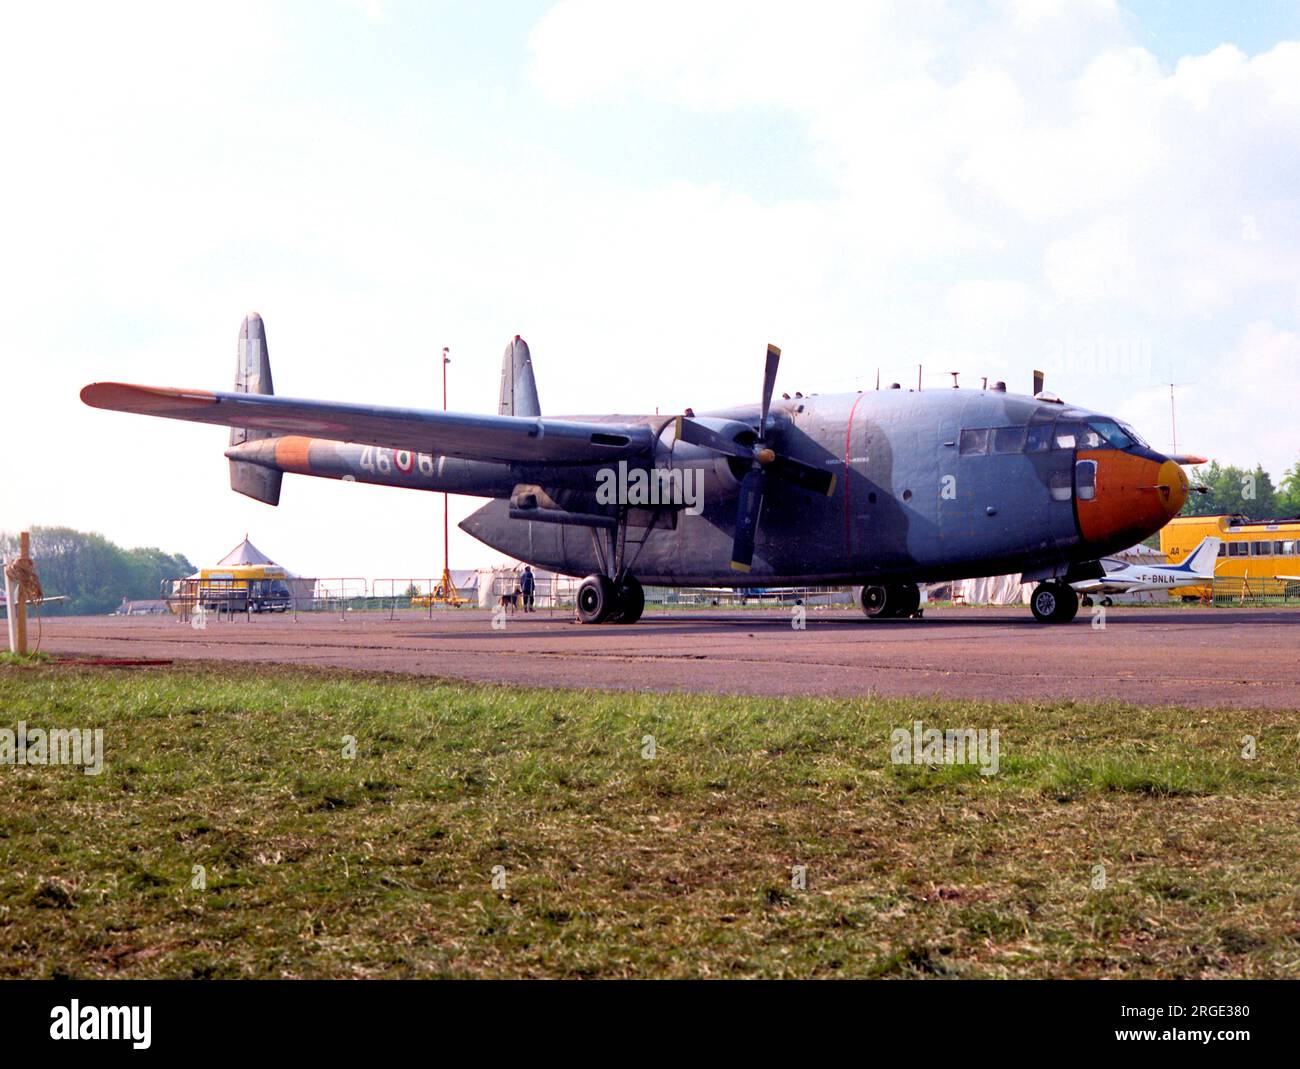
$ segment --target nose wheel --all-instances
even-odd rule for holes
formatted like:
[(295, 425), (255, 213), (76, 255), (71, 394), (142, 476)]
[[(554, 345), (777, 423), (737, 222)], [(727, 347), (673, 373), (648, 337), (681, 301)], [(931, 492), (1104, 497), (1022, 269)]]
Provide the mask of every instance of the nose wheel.
[(1054, 581), (1040, 584), (1036, 587), (1031, 597), (1030, 606), (1035, 619), (1041, 623), (1067, 623), (1074, 619), (1079, 609), (1079, 597), (1068, 584)]

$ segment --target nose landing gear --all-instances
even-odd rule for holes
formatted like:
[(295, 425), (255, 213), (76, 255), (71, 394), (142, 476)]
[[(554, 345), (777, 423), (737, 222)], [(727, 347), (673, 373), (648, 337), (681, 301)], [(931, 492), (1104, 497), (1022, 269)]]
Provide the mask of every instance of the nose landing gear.
[(1041, 623), (1067, 623), (1075, 618), (1080, 604), (1078, 596), (1068, 584), (1058, 581), (1051, 581), (1039, 584), (1032, 593), (1030, 604), (1031, 610), (1036, 620)]

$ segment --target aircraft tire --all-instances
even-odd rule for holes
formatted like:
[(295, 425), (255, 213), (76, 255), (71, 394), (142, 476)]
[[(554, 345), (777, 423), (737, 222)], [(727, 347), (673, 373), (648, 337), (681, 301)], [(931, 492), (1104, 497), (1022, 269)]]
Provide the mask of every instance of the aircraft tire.
[(1068, 623), (1076, 617), (1079, 609), (1079, 599), (1077, 593), (1066, 584), (1061, 584), (1060, 598), (1058, 615), (1053, 622), (1062, 623)]
[(1067, 622), (1073, 619), (1078, 610), (1078, 596), (1067, 586), (1061, 583), (1050, 582), (1039, 584), (1032, 593), (1030, 607), (1034, 617), (1039, 623), (1056, 623)]
[(611, 616), (616, 606), (616, 594), (612, 581), (606, 576), (593, 574), (587, 577), (579, 587), (576, 598), (578, 618), (582, 624), (600, 624)]
[(890, 615), (896, 618), (909, 618), (918, 612), (920, 604), (920, 590), (916, 584), (904, 584), (899, 586), (888, 588), (892, 604)]
[[(1093, 604), (1092, 598), (1086, 595), (1081, 597), (1080, 601), (1080, 605), (1084, 607), (1091, 607)], [(1105, 604), (1104, 600), (1102, 604)]]
[(621, 624), (632, 624), (637, 622), (643, 614), (645, 604), (644, 587), (634, 576), (628, 575), (616, 593), (616, 607), (607, 622)]
[(865, 615), (871, 619), (885, 618), (889, 615), (892, 605), (891, 588), (883, 585), (865, 585), (862, 589), (860, 597), (860, 606)]
[(1109, 607), (1113, 605), (1113, 600), (1109, 597), (1105, 597), (1101, 599), (1100, 604), (1105, 607)]

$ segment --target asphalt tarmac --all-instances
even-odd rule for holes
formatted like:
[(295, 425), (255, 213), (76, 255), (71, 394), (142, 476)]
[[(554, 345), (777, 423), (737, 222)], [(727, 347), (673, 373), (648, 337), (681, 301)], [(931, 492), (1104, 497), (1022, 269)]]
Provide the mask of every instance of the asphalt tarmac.
[(869, 621), (853, 611), (808, 611), (805, 630), (795, 629), (790, 609), (648, 612), (638, 625), (580, 626), (562, 611), (506, 615), (503, 628), (493, 628), (493, 613), (479, 610), (420, 611), (288, 614), (209, 621), (201, 630), (175, 617), (74, 617), (42, 621), (41, 649), (58, 655), (276, 663), (405, 673), (486, 682), (563, 687), (767, 695), (914, 696), (1000, 700), (1036, 699), (1119, 700), (1145, 705), (1218, 706), (1300, 709), (1300, 610), (1141, 607), (1109, 608), (1100, 628), (1087, 608), (1068, 626), (1034, 623), (1027, 608), (930, 608), (921, 620)]

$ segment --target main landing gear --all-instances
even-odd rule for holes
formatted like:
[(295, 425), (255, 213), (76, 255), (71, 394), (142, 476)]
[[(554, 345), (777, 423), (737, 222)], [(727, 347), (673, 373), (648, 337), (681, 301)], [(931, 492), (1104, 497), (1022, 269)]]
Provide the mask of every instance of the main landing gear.
[(923, 610), (920, 609), (920, 590), (916, 584), (893, 584), (889, 585), (869, 585), (862, 588), (860, 599), (860, 605), (865, 615), (871, 619), (920, 617)]
[(639, 620), (644, 610), (645, 600), (642, 584), (633, 576), (627, 574), (619, 585), (605, 575), (593, 574), (585, 579), (579, 587), (576, 600), (579, 620), (584, 624), (614, 623), (631, 624)]
[(646, 604), (643, 586), (630, 571), (660, 517), (654, 513), (638, 540), (628, 541), (627, 509), (621, 509), (616, 521), (604, 533), (604, 539), (596, 528), (592, 528), (593, 545), (601, 571), (586, 577), (578, 588), (576, 599), (577, 617), (581, 624), (598, 624), (603, 623), (634, 624), (641, 618)]
[(1041, 623), (1068, 623), (1076, 616), (1079, 606), (1079, 597), (1068, 584), (1058, 581), (1049, 581), (1038, 585), (1033, 592), (1030, 603), (1031, 610), (1036, 620)]

